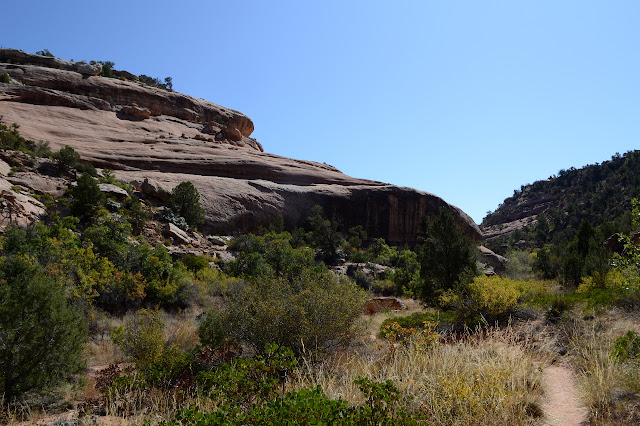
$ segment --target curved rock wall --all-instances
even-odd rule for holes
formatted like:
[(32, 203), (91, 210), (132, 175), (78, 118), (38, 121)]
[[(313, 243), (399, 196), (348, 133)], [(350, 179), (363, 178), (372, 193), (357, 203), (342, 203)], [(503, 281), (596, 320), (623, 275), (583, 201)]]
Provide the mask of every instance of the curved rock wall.
[[(118, 179), (141, 183), (148, 177), (171, 187), (188, 179), (198, 188), (206, 215), (205, 231), (221, 234), (247, 233), (267, 225), (281, 213), (288, 228), (303, 225), (313, 205), (322, 205), (327, 215), (338, 222), (344, 230), (361, 224), (371, 238), (381, 237), (394, 244), (415, 243), (424, 215), (434, 215), (443, 206), (450, 208), (456, 215), (462, 228), (477, 241), (481, 238), (479, 228), (464, 212), (432, 194), (416, 190), (348, 176), (331, 166), (309, 161), (296, 160), (262, 152), (262, 146), (250, 136), (254, 124), (245, 115), (209, 102), (135, 82), (82, 74), (69, 68), (49, 68), (38, 65), (0, 63), (0, 72), (7, 72), (12, 77), (12, 84), (0, 84), (0, 115), (6, 123), (19, 123), (21, 135), (31, 139), (49, 141), (54, 150), (69, 144), (85, 159), (99, 167), (114, 169)], [(0, 62), (4, 49), (0, 49)]]

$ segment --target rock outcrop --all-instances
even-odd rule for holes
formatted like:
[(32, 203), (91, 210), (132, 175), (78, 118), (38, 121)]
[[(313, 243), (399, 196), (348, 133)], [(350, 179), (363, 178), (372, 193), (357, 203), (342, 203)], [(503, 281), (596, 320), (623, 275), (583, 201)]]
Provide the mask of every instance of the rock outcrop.
[(17, 84), (0, 84), (0, 115), (5, 123), (19, 123), (21, 135), (30, 139), (49, 141), (53, 150), (68, 145), (94, 166), (113, 169), (116, 178), (131, 183), (150, 196), (166, 200), (171, 188), (183, 181), (191, 181), (199, 191), (206, 216), (204, 231), (220, 235), (230, 235), (253, 231), (272, 222), (278, 215), (282, 215), (288, 228), (303, 225), (312, 207), (317, 204), (322, 205), (326, 214), (346, 229), (361, 224), (371, 238), (381, 237), (392, 243), (415, 243), (423, 216), (435, 214), (443, 206), (454, 212), (462, 228), (474, 239), (480, 240), (480, 229), (465, 213), (435, 195), (413, 189), (348, 176), (331, 166), (310, 161), (295, 160), (263, 152), (262, 146), (252, 137), (253, 124), (249, 118), (238, 112), (206, 101), (132, 81), (83, 74), (71, 67), (53, 68), (42, 62), (32, 63), (28, 58), (6, 64), (7, 59), (16, 55), (8, 49), (0, 49), (0, 73), (7, 72)]
[(505, 272), (506, 269), (507, 259), (504, 257), (495, 253), (491, 250), (481, 245), (479, 248), (481, 259), (480, 257), (480, 262), (483, 266), (483, 268), (485, 275), (499, 275)]
[(15, 64), (27, 64), (38, 65), (50, 68), (71, 71), (90, 76), (96, 76), (100, 74), (102, 70), (102, 65), (98, 64), (89, 64), (85, 62), (79, 62), (65, 61), (54, 57), (27, 53), (19, 50), (9, 49), (0, 49), (0, 62)]

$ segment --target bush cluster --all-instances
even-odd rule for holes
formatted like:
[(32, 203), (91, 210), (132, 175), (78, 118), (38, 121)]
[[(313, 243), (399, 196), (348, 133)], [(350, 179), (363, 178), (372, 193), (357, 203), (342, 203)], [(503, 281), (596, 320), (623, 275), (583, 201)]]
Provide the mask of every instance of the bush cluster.
[(214, 309), (209, 312), (200, 329), (201, 340), (205, 342), (221, 342), (220, 335), (249, 345), (259, 352), (263, 352), (268, 344), (274, 342), (279, 345), (289, 347), (299, 356), (306, 351), (319, 352), (347, 344), (354, 335), (354, 325), (361, 312), (364, 301), (363, 294), (356, 286), (329, 273), (316, 274), (306, 273), (289, 281), (281, 278), (266, 278), (259, 280), (252, 280), (230, 291), (227, 297), (227, 305), (222, 309)]

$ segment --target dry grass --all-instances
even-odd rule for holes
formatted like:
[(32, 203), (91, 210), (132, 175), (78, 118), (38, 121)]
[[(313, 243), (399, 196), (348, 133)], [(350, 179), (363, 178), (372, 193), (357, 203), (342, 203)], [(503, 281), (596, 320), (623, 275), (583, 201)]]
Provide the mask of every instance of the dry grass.
[(640, 420), (640, 399), (638, 395), (640, 388), (640, 367), (636, 361), (630, 361), (622, 362), (612, 357), (612, 351), (615, 339), (623, 335), (628, 330), (640, 331), (640, 325), (636, 319), (627, 314), (613, 311), (588, 322), (573, 322), (571, 345), (574, 354), (573, 361), (579, 373), (579, 384), (583, 399), (590, 410), (590, 419), (592, 423), (605, 425), (612, 424), (637, 424)]
[[(536, 321), (447, 336), (433, 349), (402, 349), (389, 356), (387, 342), (375, 337), (382, 322), (390, 316), (407, 315), (420, 311), (419, 304), (412, 304), (407, 311), (378, 314), (364, 318), (366, 332), (348, 348), (319, 363), (303, 361), (297, 373), (287, 384), (287, 391), (319, 385), (329, 397), (345, 399), (354, 405), (363, 404), (364, 398), (354, 381), (358, 376), (377, 381), (392, 380), (408, 399), (402, 403), (424, 415), (425, 424), (477, 424), (480, 418), (485, 425), (505, 425), (538, 424), (542, 422), (543, 381), (542, 368), (556, 358), (558, 345), (570, 348), (568, 355), (576, 368), (583, 401), (591, 408), (591, 421), (595, 424), (636, 424), (640, 404), (635, 396), (640, 390), (640, 371), (637, 363), (622, 363), (610, 358), (613, 341), (628, 330), (640, 331), (640, 322), (625, 313), (609, 313), (591, 320), (582, 319), (584, 313), (575, 308), (570, 319), (552, 327)], [(152, 424), (172, 418), (178, 409), (196, 405), (204, 412), (215, 410), (214, 401), (202, 396), (166, 391), (131, 388), (111, 397), (105, 409), (108, 417), (86, 416), (78, 424), (93, 424), (101, 419), (109, 418), (117, 424)], [(110, 341), (108, 331), (125, 324), (129, 317), (100, 317), (100, 328), (106, 332), (98, 334), (88, 346), (87, 354), (90, 367), (124, 361), (122, 355)], [(165, 339), (168, 344), (188, 350), (198, 342), (196, 317), (199, 312), (190, 311), (165, 316)], [(25, 405), (4, 413), (3, 422), (13, 423), (26, 420), (32, 424), (44, 417), (46, 413)], [(91, 400), (100, 396), (94, 388), (94, 378), (89, 375), (87, 388), (75, 400)], [(65, 400), (72, 401), (77, 388), (65, 390)]]
[(196, 319), (197, 315), (202, 311), (198, 310), (189, 310), (173, 315), (167, 315), (165, 318), (165, 329), (164, 331), (166, 346), (174, 346), (182, 350), (187, 351), (194, 347), (199, 343), (198, 330), (198, 325)]
[(363, 396), (353, 381), (360, 376), (379, 381), (392, 380), (405, 394), (414, 397), (410, 407), (421, 411), (429, 424), (475, 424), (481, 418), (484, 424), (528, 424), (536, 421), (531, 414), (538, 413), (542, 396), (541, 371), (536, 362), (539, 356), (522, 338), (521, 334), (511, 327), (473, 334), (469, 333), (459, 339), (430, 350), (402, 350), (390, 358), (377, 356), (373, 354), (348, 353), (333, 358), (320, 365), (304, 364), (291, 388), (301, 388), (319, 385), (330, 398), (342, 398), (355, 405), (363, 403)]

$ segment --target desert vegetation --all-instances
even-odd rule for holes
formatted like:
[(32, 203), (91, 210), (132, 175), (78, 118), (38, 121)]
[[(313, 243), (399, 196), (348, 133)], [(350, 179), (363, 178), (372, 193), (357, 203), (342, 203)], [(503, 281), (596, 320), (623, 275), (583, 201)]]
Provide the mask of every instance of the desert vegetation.
[[(47, 147), (21, 138), (17, 126), (1, 125), (0, 136), (5, 159), (18, 169), (40, 160), (69, 182), (69, 190), (59, 198), (32, 193), (46, 206), (46, 216), (28, 226), (7, 225), (0, 240), (0, 416), (2, 423), (31, 422), (70, 411), (74, 423), (91, 424), (105, 416), (126, 424), (476, 424), (542, 424), (546, 421), (545, 368), (553, 363), (565, 365), (576, 377), (579, 392), (592, 424), (637, 424), (639, 417), (638, 363), (640, 359), (640, 324), (636, 315), (640, 293), (640, 252), (630, 233), (640, 228), (638, 202), (629, 208), (630, 227), (618, 231), (623, 250), (618, 253), (602, 250), (598, 234), (605, 231), (582, 221), (565, 250), (574, 260), (562, 259), (559, 275), (540, 265), (554, 261), (553, 251), (510, 248), (508, 266), (500, 276), (484, 276), (475, 244), (462, 232), (446, 207), (425, 223), (417, 247), (393, 247), (381, 239), (370, 239), (361, 226), (343, 229), (318, 206), (310, 211), (305, 227), (289, 229), (280, 217), (267, 229), (231, 239), (224, 261), (210, 254), (175, 252), (173, 242), (156, 230), (171, 222), (195, 237), (204, 218), (197, 189), (188, 181), (175, 186), (168, 203), (152, 203), (108, 172), (83, 163), (70, 146), (51, 154)], [(404, 311), (365, 311), (365, 303), (375, 295), (396, 296), (410, 308)], [(102, 191), (100, 184), (116, 185), (121, 191)]]

